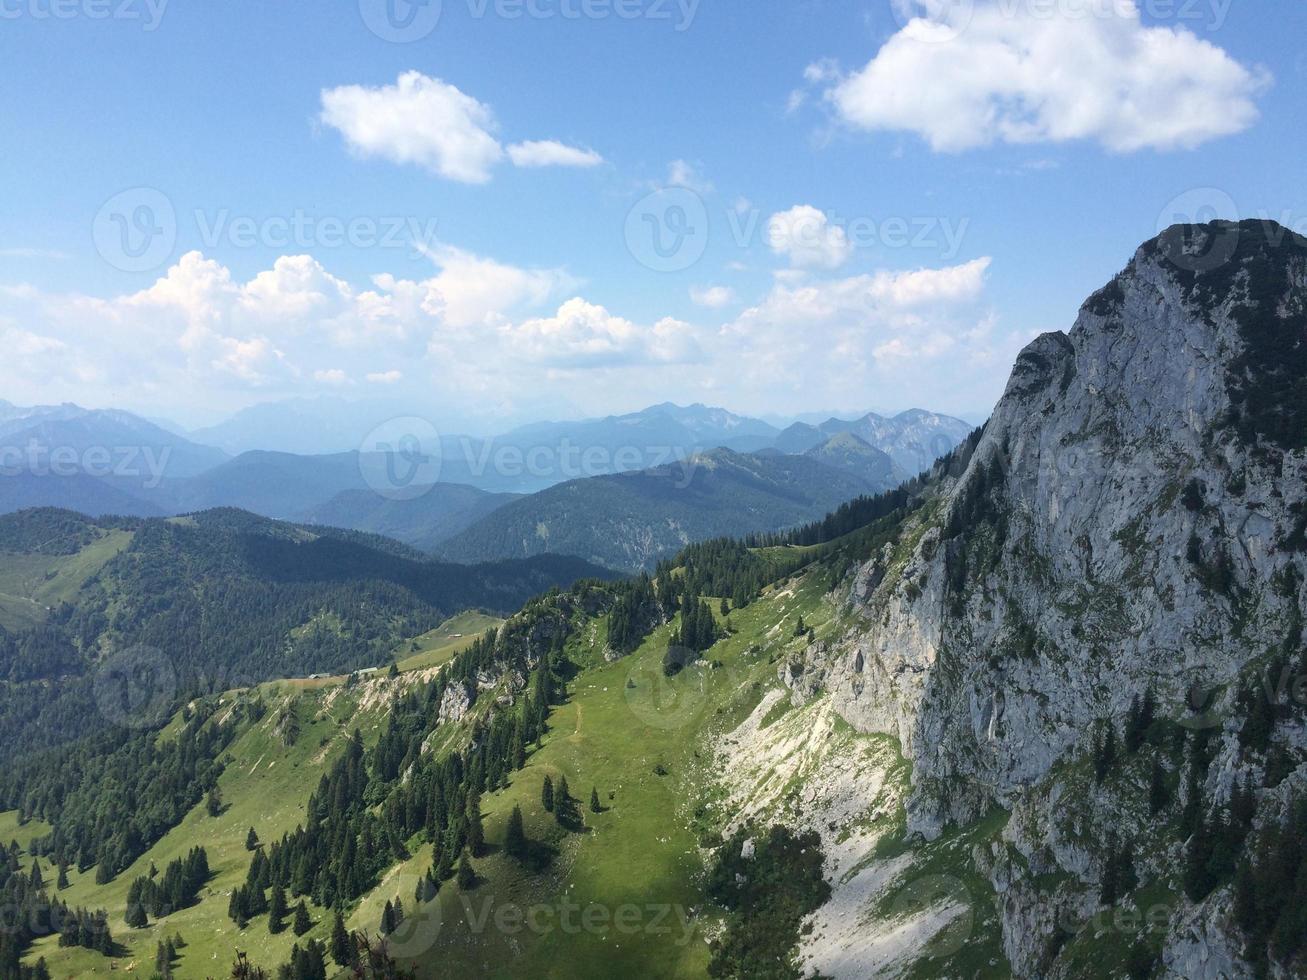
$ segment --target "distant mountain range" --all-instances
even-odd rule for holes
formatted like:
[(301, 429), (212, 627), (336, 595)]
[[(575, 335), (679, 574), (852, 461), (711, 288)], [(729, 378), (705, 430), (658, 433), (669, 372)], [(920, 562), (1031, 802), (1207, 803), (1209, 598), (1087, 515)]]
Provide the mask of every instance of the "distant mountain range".
[[(716, 449), (684, 461), (644, 471), (571, 481), (503, 506), (439, 547), (436, 554), (445, 559), (463, 562), (494, 561), (553, 553), (571, 555), (614, 569), (648, 569), (693, 542), (721, 536), (773, 531), (816, 520), (853, 498), (892, 488), (896, 483), (888, 457), (881, 453), (883, 478), (879, 481), (830, 465), (811, 455), (785, 455), (773, 451), (745, 455), (728, 449)], [(853, 459), (865, 472), (877, 451)]]
[[(666, 403), (631, 414), (578, 421), (533, 423), (490, 438), (450, 435), (429, 438), (419, 449), (441, 459), (436, 483), (392, 499), (372, 486), (377, 457), (351, 451), (304, 454), (268, 449), (240, 449), (259, 436), (271, 443), (320, 446), (363, 445), (379, 411), (396, 409), (371, 402), (350, 416), (348, 401), (324, 399), (251, 408), (219, 426), (186, 436), (122, 410), (86, 410), (76, 405), (21, 407), (0, 401), (0, 514), (38, 506), (57, 506), (87, 514), (158, 517), (232, 506), (274, 519), (381, 533), (429, 553), (464, 534), (453, 553), (477, 555), (478, 559), (541, 553), (541, 545), (602, 561), (610, 567), (640, 567), (681, 543), (704, 536), (772, 529), (811, 519), (853, 496), (897, 485), (955, 446), (972, 428), (963, 421), (922, 411), (778, 429), (764, 421), (699, 404), (684, 407)], [(668, 481), (658, 474), (685, 471), (690, 458), (712, 460), (719, 449), (750, 460), (736, 463), (761, 475), (734, 507), (722, 481), (707, 477), (703, 493), (683, 495), (656, 508), (663, 523), (621, 551), (598, 545), (583, 526), (571, 532), (555, 514), (550, 537), (509, 544), (492, 520), (504, 506), (513, 506), (506, 527), (535, 510), (550, 514), (558, 495), (529, 504), (520, 497), (618, 474), (644, 474), (641, 500), (605, 481), (585, 490), (603, 521), (644, 528), (653, 512), (629, 509), (646, 505)], [(807, 463), (778, 464), (776, 460), (806, 457)], [(569, 519), (585, 521), (584, 510)]]
[(841, 434), (852, 434), (864, 442), (889, 454), (899, 469), (910, 476), (927, 470), (933, 462), (962, 442), (974, 427), (962, 420), (921, 410), (910, 410), (890, 418), (871, 413), (861, 418), (849, 421), (832, 418), (819, 425), (796, 423), (780, 433), (775, 442), (776, 448), (787, 453), (806, 452)]

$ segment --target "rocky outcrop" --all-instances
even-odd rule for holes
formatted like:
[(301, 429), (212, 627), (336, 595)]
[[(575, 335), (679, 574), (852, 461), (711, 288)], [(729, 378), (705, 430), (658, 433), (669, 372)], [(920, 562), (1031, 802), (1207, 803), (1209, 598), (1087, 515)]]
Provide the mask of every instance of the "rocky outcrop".
[[(1248, 223), (1175, 228), (1142, 247), (1125, 270), (1085, 304), (1070, 332), (1042, 335), (1022, 352), (995, 413), (956, 476), (946, 477), (937, 503), (918, 512), (897, 540), (852, 575), (846, 601), (858, 621), (837, 644), (810, 650), (800, 669), (786, 665), (781, 677), (801, 701), (826, 691), (838, 713), (861, 731), (893, 734), (914, 766), (907, 814), (909, 829), (931, 840), (950, 824), (967, 824), (997, 805), (1014, 812), (1006, 837), (1022, 860), (992, 862), (989, 871), (1005, 901), (1005, 948), (1018, 975), (1040, 975), (1052, 925), (1033, 910), (1029, 884), (1040, 868), (1067, 877), (1066, 908), (1084, 906), (1100, 875), (1102, 840), (1130, 833), (1132, 818), (1117, 799), (1056, 799), (1070, 788), (1059, 768), (1086, 755), (1104, 723), (1119, 726), (1136, 701), (1152, 690), (1163, 714), (1218, 733), (1203, 798), (1212, 809), (1227, 801), (1236, 771), (1239, 679), (1268, 648), (1302, 642), (1302, 610), (1306, 608), (1307, 408), (1283, 400), (1307, 389), (1307, 242), (1274, 224)], [(1236, 944), (1225, 932), (1227, 890), (1175, 917), (1163, 956), (1169, 975), (1241, 976)], [(1088, 843), (1074, 841), (1065, 827), (1026, 811), (1034, 793), (1042, 803), (1084, 811)], [(1196, 714), (1193, 691), (1209, 692)]]

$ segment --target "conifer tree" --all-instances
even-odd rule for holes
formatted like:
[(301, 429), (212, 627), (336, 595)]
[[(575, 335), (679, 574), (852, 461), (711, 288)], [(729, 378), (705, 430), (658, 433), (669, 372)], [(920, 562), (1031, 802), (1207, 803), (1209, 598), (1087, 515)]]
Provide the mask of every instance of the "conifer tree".
[(555, 804), (554, 789), (552, 780), (547, 774), (544, 778), (542, 790), (542, 804), (546, 812), (553, 812)]
[(522, 812), (520, 806), (515, 806), (509, 818), (505, 836), (505, 850), (511, 856), (520, 861), (526, 858), (528, 847)]
[(383, 936), (391, 935), (397, 927), (397, 924), (394, 907), (391, 901), (387, 900), (384, 906), (380, 923), (380, 931)]
[(260, 845), (259, 839), (255, 830), (252, 826), (248, 832), (245, 844), (246, 851), (256, 851)]
[(593, 813), (597, 814), (602, 812), (602, 809), (597, 791), (597, 788), (592, 788), (592, 792), (590, 800), (590, 808)]
[(1166, 784), (1165, 772), (1160, 759), (1154, 759), (1151, 769), (1149, 785), (1149, 805), (1150, 815), (1155, 817), (1163, 811), (1170, 802), (1170, 794)]
[(302, 898), (297, 905), (295, 910), (293, 924), (292, 928), (296, 936), (302, 936), (312, 928), (312, 922), (309, 915), (305, 901)]
[(331, 955), (334, 962), (341, 967), (346, 967), (350, 965), (352, 958), (352, 942), (344, 922), (341, 912), (337, 910), (334, 917), (331, 944)]
[(281, 884), (277, 882), (272, 885), (272, 889), (269, 907), (269, 931), (273, 934), (277, 934), (283, 931), (285, 927), (285, 919), (289, 911), (285, 891)]
[(466, 852), (463, 852), (460, 857), (457, 875), (457, 884), (460, 890), (470, 890), (476, 883), (476, 875)]
[(474, 791), (468, 798), (467, 809), (468, 832), (467, 837), (468, 847), (473, 856), (481, 857), (484, 852), (484, 830), (480, 808), (480, 795)]

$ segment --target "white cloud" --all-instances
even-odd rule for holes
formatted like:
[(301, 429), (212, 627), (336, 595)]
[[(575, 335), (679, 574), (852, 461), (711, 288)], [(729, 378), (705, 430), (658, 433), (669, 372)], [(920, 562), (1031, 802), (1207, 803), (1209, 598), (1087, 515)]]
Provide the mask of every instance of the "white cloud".
[(697, 305), (711, 309), (720, 309), (735, 303), (737, 298), (735, 292), (732, 288), (723, 286), (713, 286), (709, 287), (692, 287), (690, 293), (692, 301)]
[(561, 270), (523, 269), (478, 256), (455, 247), (443, 246), (422, 249), (441, 270), (438, 274), (422, 284), (426, 292), (422, 306), (430, 313), (437, 313), (452, 327), (469, 327), (490, 323), (500, 316), (518, 308), (538, 306), (560, 293), (575, 286), (577, 281)]
[(321, 91), (321, 122), (341, 132), (351, 148), (362, 156), (376, 156), (401, 164), (413, 164), (452, 180), (468, 183), (484, 183), (490, 179), (491, 169), (503, 158), (503, 149), (492, 132), (497, 127), (490, 108), (452, 85), (412, 70), (401, 74), (395, 84), (372, 88), (354, 84)]
[(652, 328), (641, 327), (626, 319), (612, 314), (603, 307), (575, 297), (563, 304), (554, 316), (530, 319), (518, 325), (505, 327), (502, 332), (510, 347), (518, 354), (531, 360), (563, 368), (606, 366), (646, 362), (678, 362), (694, 356), (698, 349), (690, 325), (669, 318), (658, 321)]
[(372, 384), (391, 385), (397, 384), (403, 380), (403, 373), (397, 370), (390, 370), (390, 371), (370, 373), (366, 375), (366, 381)]
[(601, 165), (604, 161), (603, 157), (593, 150), (576, 148), (556, 141), (528, 141), (512, 145), (507, 149), (514, 166), (525, 168), (534, 168), (555, 166), (583, 168), (591, 168)]
[(669, 165), (666, 186), (675, 187), (683, 187), (700, 194), (708, 194), (714, 189), (714, 185), (703, 175), (698, 167), (682, 159), (672, 161)]
[(843, 265), (852, 253), (852, 246), (844, 230), (830, 223), (827, 215), (811, 206), (801, 205), (784, 212), (775, 214), (770, 218), (768, 228), (768, 242), (774, 253), (788, 257), (792, 265), (802, 268), (819, 267), (832, 269)]
[(345, 371), (335, 368), (315, 371), (313, 377), (315, 382), (332, 387), (344, 387), (353, 383)]
[(979, 1), (975, 6), (915, 0), (919, 12), (935, 16), (914, 19), (892, 37), (864, 68), (836, 81), (825, 64), (811, 67), (808, 82), (827, 86), (825, 95), (843, 121), (859, 129), (917, 132), (937, 151), (955, 152), (1000, 142), (1018, 144), (1092, 140), (1115, 152), (1188, 148), (1247, 129), (1259, 117), (1254, 98), (1270, 81), (1264, 70), (1245, 68), (1220, 48), (1180, 27), (1144, 26), (1134, 1), (1070, 7)]

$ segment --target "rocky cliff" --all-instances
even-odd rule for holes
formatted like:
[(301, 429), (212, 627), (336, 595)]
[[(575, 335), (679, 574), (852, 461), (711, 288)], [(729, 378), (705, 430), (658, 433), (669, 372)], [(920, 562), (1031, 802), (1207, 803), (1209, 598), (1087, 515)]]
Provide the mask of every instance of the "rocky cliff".
[[(1004, 951), (1018, 976), (1079, 975), (1068, 958), (1089, 917), (1113, 895), (1121, 841), (1151, 842), (1130, 867), (1130, 884), (1166, 890), (1154, 969), (1170, 976), (1238, 976), (1283, 966), (1247, 963), (1232, 918), (1231, 862), (1214, 864), (1208, 890), (1184, 877), (1199, 835), (1233, 825), (1230, 810), (1253, 807), (1247, 849), (1261, 827), (1278, 826), (1292, 797), (1307, 783), (1304, 728), (1292, 695), (1302, 656), (1307, 572), (1307, 241), (1272, 223), (1177, 226), (1140, 248), (1126, 269), (1085, 303), (1071, 331), (1043, 335), (1022, 351), (991, 421), (896, 540), (849, 576), (846, 633), (784, 666), (782, 676), (801, 703), (823, 697), (858, 731), (896, 736), (913, 769), (906, 809), (907, 830), (927, 842), (1000, 808), (1009, 814), (1001, 841), (973, 859), (991, 881), (1002, 912)], [(1148, 803), (1150, 778), (1174, 799), (1160, 811)], [(1270, 735), (1249, 738), (1251, 719), (1269, 719)]]

